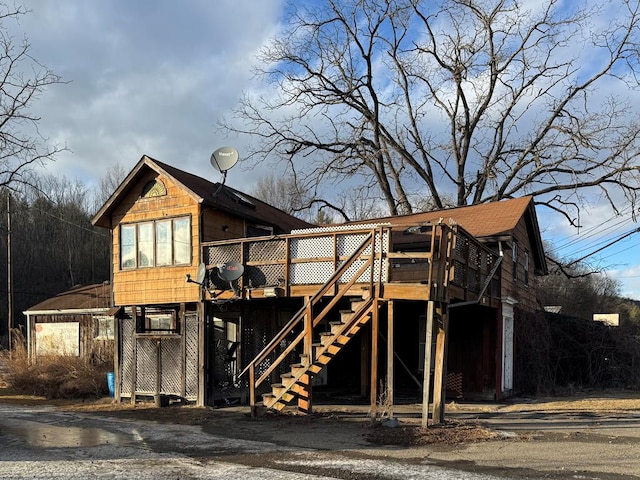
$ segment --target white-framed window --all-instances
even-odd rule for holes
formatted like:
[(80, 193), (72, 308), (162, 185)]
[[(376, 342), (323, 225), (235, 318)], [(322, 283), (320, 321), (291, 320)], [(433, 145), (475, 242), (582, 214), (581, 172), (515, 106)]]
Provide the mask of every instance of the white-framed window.
[(524, 255), (524, 277), (523, 282), (524, 280), (524, 285), (527, 286), (529, 285), (529, 263), (530, 259), (529, 252), (528, 250), (525, 250)]
[(189, 217), (181, 217), (177, 218), (167, 219), (131, 224), (120, 225), (120, 264), (122, 269), (148, 268), (156, 266), (187, 265), (191, 263), (191, 223)]
[(94, 338), (97, 340), (115, 340), (114, 327), (114, 316), (94, 316), (95, 326), (95, 333)]

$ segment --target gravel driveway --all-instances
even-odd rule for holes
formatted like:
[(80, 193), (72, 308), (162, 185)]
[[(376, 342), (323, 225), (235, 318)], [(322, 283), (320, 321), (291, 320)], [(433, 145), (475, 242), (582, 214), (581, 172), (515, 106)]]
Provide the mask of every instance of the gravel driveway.
[[(313, 478), (333, 479), (442, 479), (497, 480), (531, 478), (564, 479), (619, 479), (640, 478), (640, 411), (628, 408), (620, 411), (594, 412), (582, 408), (551, 411), (533, 405), (526, 409), (492, 405), (451, 406), (448, 418), (466, 421), (478, 421), (501, 434), (497, 440), (449, 445), (436, 444), (404, 447), (372, 445), (367, 438), (372, 428), (366, 418), (366, 407), (316, 407), (323, 415), (311, 417), (273, 417), (257, 420), (248, 418), (246, 406), (215, 410), (175, 407), (144, 409), (108, 406), (107, 411), (66, 411), (46, 405), (30, 406), (0, 403), (0, 478), (69, 479), (95, 477), (109, 478), (174, 479), (245, 478), (276, 479)], [(396, 408), (401, 426), (419, 423), (419, 405)]]

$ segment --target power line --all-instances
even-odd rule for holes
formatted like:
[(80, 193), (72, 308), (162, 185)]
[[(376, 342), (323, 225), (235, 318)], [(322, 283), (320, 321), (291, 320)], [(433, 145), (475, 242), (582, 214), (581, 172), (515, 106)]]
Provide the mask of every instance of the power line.
[(640, 232), (640, 227), (626, 233), (620, 237), (612, 241), (600, 248), (582, 257), (567, 264), (566, 266), (570, 266), (580, 262), (593, 255), (601, 251), (630, 236), (635, 233)]

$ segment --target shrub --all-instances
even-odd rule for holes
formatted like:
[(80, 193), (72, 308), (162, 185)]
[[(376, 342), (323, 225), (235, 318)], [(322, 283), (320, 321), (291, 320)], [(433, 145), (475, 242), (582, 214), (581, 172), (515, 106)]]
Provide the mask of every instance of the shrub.
[(62, 399), (100, 397), (109, 393), (105, 374), (113, 368), (111, 364), (107, 362), (90, 364), (77, 357), (63, 356), (38, 357), (37, 362), (29, 363), (27, 350), (23, 339), (17, 338), (14, 344), (14, 349), (6, 360), (8, 372), (7, 384), (22, 393), (43, 396), (50, 399)]

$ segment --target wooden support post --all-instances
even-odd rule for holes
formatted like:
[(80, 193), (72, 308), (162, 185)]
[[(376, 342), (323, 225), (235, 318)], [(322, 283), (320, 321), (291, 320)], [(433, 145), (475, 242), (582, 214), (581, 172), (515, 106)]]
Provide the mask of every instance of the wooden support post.
[(377, 412), (377, 397), (378, 367), (378, 340), (379, 336), (378, 334), (379, 324), (378, 305), (376, 300), (373, 309), (371, 323), (372, 326), (371, 331), (371, 359), (370, 376), (371, 380), (370, 395), (370, 399), (371, 409), (370, 414), (373, 419)]
[(311, 376), (308, 374), (303, 374), (300, 378), (297, 383), (303, 386), (303, 391), (298, 393), (298, 411), (305, 414), (312, 414), (312, 393)]
[[(313, 345), (313, 325), (314, 321), (313, 310), (313, 306), (311, 301), (311, 297), (307, 297), (306, 304), (306, 312), (304, 318), (304, 327), (305, 333), (303, 341), (303, 351), (308, 357), (310, 362), (314, 361), (312, 355)], [(307, 374), (303, 375), (297, 382), (303, 387), (303, 392), (298, 393), (298, 410), (303, 413), (308, 414), (312, 413), (312, 390), (311, 377)]]
[(161, 340), (158, 339), (155, 341), (156, 345), (156, 378), (155, 393), (154, 398), (156, 407), (162, 407), (161, 396), (162, 368), (161, 351)]
[(432, 416), (434, 424), (438, 424), (443, 423), (444, 419), (445, 402), (446, 394), (446, 364), (447, 344), (448, 340), (447, 336), (448, 324), (447, 315), (442, 306), (438, 306), (437, 310), (438, 316), (436, 347), (433, 402), (433, 412)]
[(198, 381), (197, 404), (199, 406), (204, 406), (207, 401), (207, 380), (208, 375), (207, 368), (208, 362), (206, 358), (206, 337), (209, 333), (209, 331), (206, 327), (206, 316), (207, 312), (204, 302), (199, 302), (197, 309), (197, 321), (198, 325), (197, 329), (198, 347)]
[(257, 415), (256, 397), (255, 388), (255, 367), (252, 363), (249, 368), (249, 399), (251, 414), (251, 416), (255, 418)]
[(394, 301), (390, 300), (388, 303), (387, 326), (387, 364), (386, 387), (385, 398), (387, 403), (388, 413), (389, 418), (393, 418), (394, 394)]
[(422, 400), (422, 427), (427, 428), (428, 426), (429, 408), (429, 399), (431, 387), (432, 350), (433, 327), (434, 319), (434, 302), (432, 301), (427, 302), (426, 325), (426, 332), (424, 352), (424, 364)]
[[(132, 359), (131, 394), (130, 401), (132, 405), (136, 405), (136, 395), (137, 373), (137, 349), (138, 339), (137, 335), (138, 325), (138, 309), (135, 305), (131, 307), (131, 312), (133, 323), (133, 336), (132, 340), (133, 344)], [(144, 309), (141, 314), (144, 316)]]

